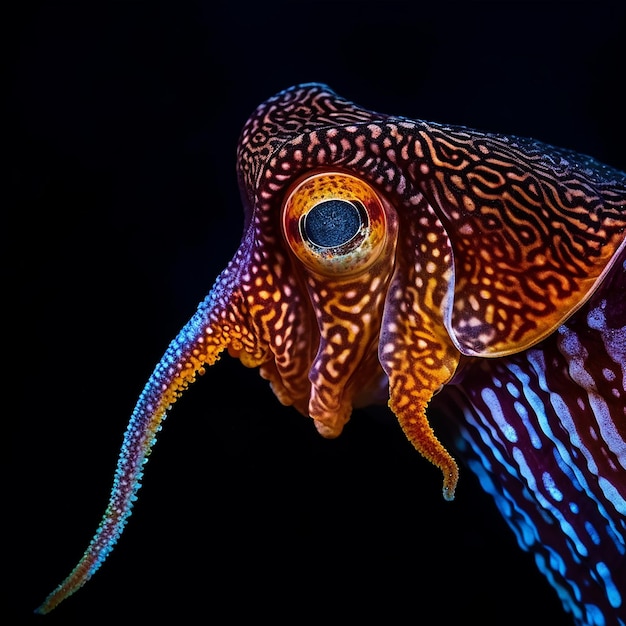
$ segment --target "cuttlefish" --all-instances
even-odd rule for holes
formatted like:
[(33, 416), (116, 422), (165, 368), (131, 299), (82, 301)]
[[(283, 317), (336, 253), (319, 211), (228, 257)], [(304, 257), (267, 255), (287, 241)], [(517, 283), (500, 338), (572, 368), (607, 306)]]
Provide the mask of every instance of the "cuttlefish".
[[(102, 564), (122, 532), (139, 488), (143, 469), (165, 415), (188, 386), (226, 351), (266, 378), (279, 401), (310, 417), (322, 437), (338, 437), (355, 408), (386, 402), (416, 450), (441, 470), (444, 499), (453, 500), (459, 474), (456, 457), (477, 474), (515, 534), (522, 549), (530, 551), (576, 624), (625, 625), (626, 617), (626, 174), (583, 155), (533, 140), (373, 112), (347, 101), (322, 84), (302, 84), (283, 91), (259, 105), (243, 128), (237, 152), (237, 172), (245, 214), (241, 245), (191, 319), (169, 345), (141, 393), (125, 433), (108, 505), (97, 531), (78, 565), (37, 610), (46, 614), (83, 585)], [(444, 447), (428, 420), (430, 407), (438, 409), (453, 435), (454, 451)]]

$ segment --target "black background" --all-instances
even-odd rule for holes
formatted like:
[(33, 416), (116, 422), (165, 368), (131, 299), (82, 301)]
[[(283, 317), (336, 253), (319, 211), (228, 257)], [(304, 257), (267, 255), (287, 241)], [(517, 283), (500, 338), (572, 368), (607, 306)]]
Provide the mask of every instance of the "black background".
[(31, 613), (77, 561), (95, 529), (106, 502), (123, 430), (140, 390), (169, 341), (189, 318), (239, 244), (242, 216), (234, 168), (238, 132), (251, 112), (261, 101), (296, 82), (323, 81), (345, 97), (373, 110), (536, 138), (591, 155), (626, 170), (623, 147), (624, 5), (596, 3), (397, 3), (391, 2), (187, 3), (117, 2), (28, 4), (8, 21), (9, 202), (3, 220), (5, 343), (4, 418), (9, 426), (8, 453), (3, 454), (5, 551), (0, 620), (5, 624), (141, 623), (237, 623), (248, 620), (295, 624), (319, 621), (456, 624), (471, 620), (486, 626), (507, 623), (570, 624), (553, 592), (468, 472), (463, 471), (455, 503), (442, 502), (440, 474), (411, 449), (391, 415), (382, 410), (358, 411), (338, 441), (322, 440), (307, 419), (279, 404), (257, 373), (226, 357), (192, 388), (169, 415), (148, 467), (138, 503), (117, 549), (88, 585), (44, 619)]

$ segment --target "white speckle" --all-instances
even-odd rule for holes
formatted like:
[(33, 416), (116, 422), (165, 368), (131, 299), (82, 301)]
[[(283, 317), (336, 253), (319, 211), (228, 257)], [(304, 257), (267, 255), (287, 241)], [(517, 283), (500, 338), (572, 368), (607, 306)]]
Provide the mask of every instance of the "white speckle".
[(511, 424), (507, 421), (498, 398), (494, 391), (489, 388), (484, 388), (481, 393), (481, 397), (490, 410), (493, 418), (498, 427), (508, 441), (515, 443), (518, 439), (517, 433)]
[(531, 441), (533, 447), (538, 450), (542, 448), (542, 442), (534, 426), (531, 422), (525, 405), (517, 401), (514, 403), (515, 411), (520, 418), (524, 426)]
[(603, 310), (606, 306), (606, 302), (604, 299), (599, 306), (590, 311), (587, 317), (587, 322), (589, 327), (596, 330), (601, 330), (601, 331), (606, 329), (606, 317)]
[(542, 481), (546, 490), (547, 490), (553, 499), (559, 502), (563, 500), (563, 495), (561, 491), (556, 487), (554, 480), (551, 474), (545, 471), (542, 475)]
[(609, 480), (604, 477), (598, 477), (598, 483), (605, 496), (614, 506), (619, 513), (626, 516), (626, 501), (620, 494), (618, 490)]
[(506, 385), (507, 390), (511, 396), (515, 398), (519, 398), (520, 397), (520, 393), (516, 386), (513, 383), (509, 382)]

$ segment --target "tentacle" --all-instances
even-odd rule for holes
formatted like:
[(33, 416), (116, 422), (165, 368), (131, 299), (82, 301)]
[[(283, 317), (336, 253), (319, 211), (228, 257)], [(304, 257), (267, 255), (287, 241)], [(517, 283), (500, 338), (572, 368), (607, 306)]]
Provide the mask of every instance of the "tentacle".
[(84, 555), (69, 576), (50, 594), (36, 611), (39, 615), (48, 613), (87, 582), (103, 563), (119, 538), (130, 514), (138, 491), (141, 485), (143, 470), (167, 412), (197, 375), (204, 373), (204, 365), (212, 365), (226, 346), (240, 344), (241, 330), (237, 331), (232, 323), (232, 315), (239, 307), (228, 288), (229, 277), (227, 270), (194, 315), (170, 344), (142, 391), (125, 433), (108, 504), (99, 526)]
[(458, 477), (458, 469), (455, 461), (437, 438), (427, 419), (425, 410), (434, 394), (453, 377), (461, 356), (446, 331), (444, 323), (450, 317), (454, 284), (453, 254), (446, 232), (430, 206), (424, 200), (417, 206), (406, 209), (406, 213), (399, 214), (401, 225), (397, 251), (395, 273), (388, 291), (379, 349), (380, 362), (389, 378), (390, 405), (408, 439), (421, 454), (443, 472), (443, 497), (452, 501)]

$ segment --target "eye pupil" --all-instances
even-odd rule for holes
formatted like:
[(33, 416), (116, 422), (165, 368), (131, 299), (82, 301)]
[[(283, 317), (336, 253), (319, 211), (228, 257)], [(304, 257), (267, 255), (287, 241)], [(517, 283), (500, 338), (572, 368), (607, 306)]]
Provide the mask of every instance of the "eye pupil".
[(320, 247), (330, 248), (340, 246), (348, 242), (358, 233), (361, 226), (361, 215), (357, 207), (350, 202), (343, 200), (328, 200), (315, 205), (304, 217), (303, 224), (303, 230), (307, 240)]

